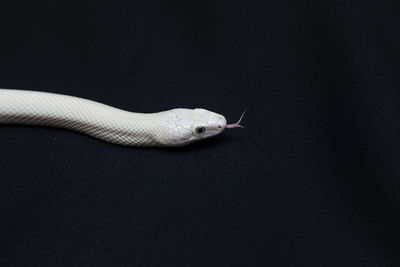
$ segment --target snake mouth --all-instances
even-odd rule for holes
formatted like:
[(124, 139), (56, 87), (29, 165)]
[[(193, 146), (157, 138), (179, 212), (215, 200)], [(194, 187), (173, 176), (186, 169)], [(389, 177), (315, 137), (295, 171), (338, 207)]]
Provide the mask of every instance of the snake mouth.
[(243, 117), (246, 112), (246, 110), (244, 110), (240, 117), (240, 118), (236, 123), (228, 124), (227, 124), (225, 128), (229, 129), (236, 128), (245, 128), (244, 126), (240, 125), (240, 123)]

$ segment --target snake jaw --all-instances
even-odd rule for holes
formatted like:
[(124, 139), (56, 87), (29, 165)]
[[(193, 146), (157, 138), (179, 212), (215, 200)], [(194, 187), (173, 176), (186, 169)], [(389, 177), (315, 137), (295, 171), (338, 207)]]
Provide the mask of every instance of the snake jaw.
[[(185, 145), (190, 143), (195, 142), (218, 135), (219, 134), (224, 131), (226, 124), (226, 120), (224, 116), (211, 111), (200, 108), (191, 109), (180, 108), (171, 110), (173, 115), (172, 119), (169, 123), (173, 123), (172, 129), (170, 133), (171, 135), (170, 139), (173, 140), (173, 146), (178, 146)], [(202, 131), (198, 131), (199, 128)]]
[(227, 124), (225, 128), (231, 129), (234, 128), (245, 128), (244, 126), (240, 125), (240, 123), (243, 117), (246, 112), (246, 110), (244, 110), (240, 117), (240, 119), (236, 122), (237, 123)]

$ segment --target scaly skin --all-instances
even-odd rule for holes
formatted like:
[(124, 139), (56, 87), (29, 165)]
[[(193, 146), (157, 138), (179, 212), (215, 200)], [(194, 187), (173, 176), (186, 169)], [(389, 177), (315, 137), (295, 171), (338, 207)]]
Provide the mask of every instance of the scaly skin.
[(0, 89), (0, 124), (22, 124), (58, 127), (78, 131), (105, 141), (117, 144), (131, 146), (181, 146), (220, 134), (226, 128), (226, 120), (224, 116), (204, 109), (185, 109), (181, 108), (155, 113), (139, 113), (129, 112), (86, 99), (58, 94), (33, 91), (5, 89)]

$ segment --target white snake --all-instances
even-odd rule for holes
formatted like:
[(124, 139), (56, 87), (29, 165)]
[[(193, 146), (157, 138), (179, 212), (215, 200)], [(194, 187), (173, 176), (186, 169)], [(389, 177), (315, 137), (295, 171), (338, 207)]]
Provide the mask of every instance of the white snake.
[(225, 117), (221, 115), (201, 108), (191, 109), (178, 108), (166, 111), (146, 114), (129, 112), (86, 99), (76, 97), (44, 92), (5, 89), (0, 89), (0, 124), (23, 124), (59, 127), (77, 131), (111, 143), (130, 146), (181, 146), (220, 134), (226, 128), (242, 127), (239, 124), (243, 114), (237, 123), (227, 125)]

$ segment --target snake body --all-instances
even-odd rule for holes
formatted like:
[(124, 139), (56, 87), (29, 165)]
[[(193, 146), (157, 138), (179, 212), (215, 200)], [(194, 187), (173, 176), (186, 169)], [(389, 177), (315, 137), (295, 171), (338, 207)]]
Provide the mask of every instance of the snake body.
[(200, 140), (220, 134), (226, 127), (226, 120), (224, 116), (201, 108), (193, 109), (178, 108), (156, 113), (136, 113), (126, 111), (93, 101), (76, 97), (58, 94), (34, 91), (6, 89), (0, 89), (0, 124), (22, 124), (47, 126), (65, 128), (83, 133), (111, 143), (130, 146), (182, 146)]

